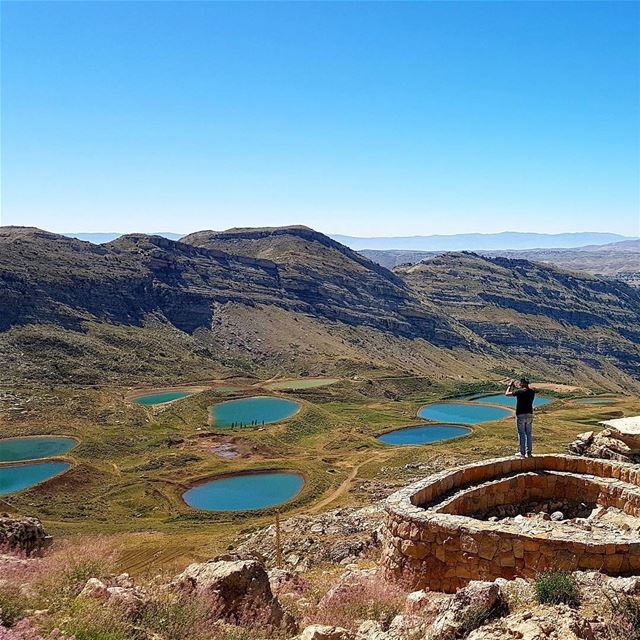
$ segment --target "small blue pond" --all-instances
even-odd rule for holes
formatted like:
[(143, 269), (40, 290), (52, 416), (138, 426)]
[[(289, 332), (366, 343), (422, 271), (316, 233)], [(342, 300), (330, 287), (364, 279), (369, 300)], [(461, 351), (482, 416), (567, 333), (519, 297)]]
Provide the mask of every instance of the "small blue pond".
[(139, 397), (133, 401), (137, 404), (147, 406), (167, 403), (172, 401), (190, 396), (193, 393), (187, 392), (166, 392), (162, 393), (152, 394)]
[(29, 488), (64, 472), (68, 470), (71, 465), (65, 462), (45, 462), (39, 463), (9, 466), (0, 466), (0, 496), (11, 494), (24, 489)]
[[(515, 408), (516, 404), (516, 398), (512, 396), (506, 396), (503, 394), (495, 394), (472, 398), (474, 402), (481, 402), (499, 404)], [(553, 398), (541, 395), (535, 395), (534, 406), (539, 407), (553, 402)]]
[(211, 407), (212, 416), (216, 427), (233, 427), (256, 426), (273, 423), (289, 418), (299, 410), (301, 404), (290, 400), (274, 397), (252, 397), (224, 402)]
[(304, 478), (296, 473), (286, 472), (262, 473), (237, 475), (210, 481), (192, 488), (183, 494), (183, 498), (188, 505), (194, 508), (211, 511), (242, 511), (262, 509), (284, 503), (299, 494), (304, 484)]
[(40, 437), (8, 438), (0, 440), (0, 462), (9, 462), (47, 458), (64, 454), (71, 450), (77, 443), (75, 439), (68, 437), (55, 437), (44, 436)]
[(469, 434), (473, 431), (465, 426), (446, 425), (422, 425), (409, 427), (386, 433), (378, 436), (378, 440), (386, 444), (393, 445), (420, 445), (449, 440), (461, 437)]
[(423, 419), (443, 423), (477, 424), (499, 420), (514, 415), (510, 410), (497, 407), (452, 402), (450, 403), (436, 403), (424, 406), (418, 411), (418, 416)]

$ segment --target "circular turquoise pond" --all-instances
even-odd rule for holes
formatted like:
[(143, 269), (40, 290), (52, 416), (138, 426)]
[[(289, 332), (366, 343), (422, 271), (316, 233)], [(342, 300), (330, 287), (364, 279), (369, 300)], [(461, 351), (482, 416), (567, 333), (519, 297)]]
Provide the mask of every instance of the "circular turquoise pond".
[[(513, 408), (516, 406), (516, 398), (513, 396), (507, 396), (503, 394), (493, 394), (479, 397), (474, 397), (472, 401), (475, 402), (482, 402), (486, 403), (499, 404)], [(553, 398), (536, 394), (534, 402), (534, 406), (538, 407), (546, 405), (553, 402)]]
[(190, 396), (193, 393), (187, 392), (165, 392), (163, 393), (159, 393), (142, 396), (135, 399), (134, 403), (145, 406), (147, 406), (167, 403), (172, 401)]
[(71, 450), (77, 443), (75, 439), (68, 437), (55, 437), (44, 436), (40, 437), (8, 438), (0, 440), (0, 462), (9, 462), (47, 458), (64, 454)]
[(499, 420), (513, 415), (513, 412), (505, 408), (485, 406), (477, 404), (471, 404), (451, 402), (452, 403), (437, 403), (424, 406), (418, 411), (418, 416), (423, 419), (444, 423), (477, 424)]
[(298, 402), (280, 398), (265, 396), (239, 399), (220, 403), (210, 408), (216, 427), (235, 427), (256, 426), (273, 423), (289, 418), (299, 410), (300, 406)]
[(304, 478), (297, 473), (285, 472), (268, 473), (241, 474), (210, 481), (194, 487), (183, 494), (184, 501), (191, 507), (209, 511), (244, 511), (262, 509), (284, 503), (299, 494), (304, 484)]
[(11, 494), (21, 490), (26, 489), (45, 481), (66, 471), (70, 468), (71, 464), (64, 462), (46, 462), (40, 463), (7, 466), (0, 466), (0, 496)]
[(460, 426), (443, 424), (444, 425), (421, 425), (403, 428), (398, 430), (379, 435), (377, 439), (386, 444), (393, 445), (420, 445), (444, 441), (466, 436), (473, 431), (469, 428)]

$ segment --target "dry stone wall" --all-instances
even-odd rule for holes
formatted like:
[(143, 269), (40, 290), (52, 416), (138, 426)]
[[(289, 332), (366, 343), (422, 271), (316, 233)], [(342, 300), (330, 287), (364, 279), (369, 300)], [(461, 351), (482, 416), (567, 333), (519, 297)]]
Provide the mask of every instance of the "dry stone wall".
[(387, 578), (402, 582), (414, 589), (424, 588), (452, 592), (473, 580), (492, 580), (496, 578), (533, 577), (550, 568), (568, 570), (598, 570), (611, 575), (640, 572), (640, 536), (634, 528), (623, 526), (613, 532), (609, 529), (585, 529), (566, 523), (547, 522), (540, 526), (526, 518), (482, 520), (483, 514), (499, 506), (558, 499), (618, 510), (631, 518), (640, 517), (640, 467), (633, 464), (562, 455), (546, 455), (527, 458), (503, 458), (484, 461), (433, 475), (393, 494), (385, 503), (385, 526), (381, 564)]

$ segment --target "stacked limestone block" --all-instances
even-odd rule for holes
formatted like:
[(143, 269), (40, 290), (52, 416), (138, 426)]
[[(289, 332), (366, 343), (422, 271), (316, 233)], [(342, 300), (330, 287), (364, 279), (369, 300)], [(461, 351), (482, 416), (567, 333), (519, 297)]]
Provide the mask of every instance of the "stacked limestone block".
[(565, 523), (545, 523), (544, 528), (539, 528), (527, 518), (492, 521), (471, 517), (497, 505), (558, 497), (591, 502), (594, 506), (613, 507), (632, 517), (640, 516), (640, 468), (630, 464), (560, 455), (526, 458), (504, 458), (491, 460), (436, 474), (395, 493), (387, 499), (383, 542), (382, 567), (388, 578), (403, 582), (413, 589), (428, 588), (452, 593), (472, 580), (522, 577), (531, 578), (548, 569), (597, 570), (613, 575), (640, 571), (640, 535), (637, 530), (585, 531)]

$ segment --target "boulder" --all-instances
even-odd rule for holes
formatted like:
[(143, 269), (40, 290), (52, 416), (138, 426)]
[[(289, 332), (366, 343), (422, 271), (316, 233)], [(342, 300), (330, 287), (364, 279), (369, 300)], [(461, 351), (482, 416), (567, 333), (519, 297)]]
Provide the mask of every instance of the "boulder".
[(533, 584), (522, 578), (518, 577), (512, 580), (507, 580), (503, 578), (498, 578), (494, 581), (499, 587), (502, 599), (510, 609), (518, 607), (535, 601), (535, 589)]
[(617, 429), (609, 428), (595, 434), (592, 431), (579, 434), (574, 441), (568, 447), (570, 453), (589, 457), (606, 459), (625, 462), (637, 462), (640, 457), (640, 451), (637, 447), (636, 436), (632, 439), (628, 437)]
[(102, 581), (96, 578), (89, 578), (78, 597), (85, 598), (108, 599), (110, 595), (107, 589), (107, 585)]
[(14, 550), (20, 551), (28, 555), (40, 551), (50, 544), (52, 538), (46, 532), (40, 520), (36, 518), (25, 517), (15, 518), (6, 515), (0, 518), (0, 547), (5, 547)]
[(353, 636), (349, 631), (343, 628), (339, 627), (323, 625), (312, 625), (305, 628), (301, 634), (294, 640), (352, 640)]
[(91, 598), (107, 600), (118, 605), (131, 612), (138, 611), (145, 603), (149, 601), (149, 596), (145, 590), (136, 586), (128, 574), (122, 574), (119, 576), (113, 577), (105, 581), (95, 578), (88, 579), (78, 597), (83, 598)]
[(306, 593), (310, 587), (309, 583), (304, 579), (300, 573), (287, 569), (280, 569), (276, 568), (268, 571), (269, 582), (272, 591), (277, 597), (284, 596), (295, 596)]
[(218, 560), (214, 559), (203, 563), (195, 563), (190, 565), (171, 582), (170, 588), (178, 591), (201, 594), (212, 598), (222, 620), (234, 623), (242, 623), (248, 614), (254, 623), (257, 618), (262, 626), (278, 629), (283, 628), (294, 633), (296, 626), (294, 620), (284, 610), (280, 602), (273, 594), (267, 573), (263, 564), (255, 560)]
[(432, 622), (439, 612), (443, 605), (443, 601), (448, 601), (452, 596), (438, 592), (433, 592), (426, 590), (420, 590), (408, 594), (405, 603), (405, 613), (419, 616), (423, 619)]
[(347, 571), (342, 574), (337, 582), (321, 599), (318, 605), (320, 609), (331, 609), (334, 605), (339, 606), (347, 599), (352, 598), (356, 595), (361, 595), (369, 593), (375, 584), (377, 574), (375, 569), (365, 569)]
[(380, 622), (372, 620), (367, 620), (362, 622), (356, 631), (355, 640), (391, 640), (390, 636), (383, 628)]
[(473, 631), (468, 635), (467, 640), (505, 640), (509, 639), (528, 640), (595, 640), (591, 621), (583, 618), (575, 611), (564, 605), (559, 605), (555, 607), (539, 607), (534, 611), (522, 611), (514, 613), (483, 626)]
[(425, 640), (453, 640), (458, 637), (462, 637), (478, 627), (504, 607), (499, 587), (495, 582), (471, 581), (467, 586), (457, 592), (454, 597), (444, 602), (438, 615), (433, 624), (425, 636)]

